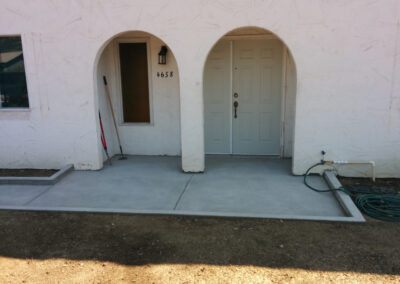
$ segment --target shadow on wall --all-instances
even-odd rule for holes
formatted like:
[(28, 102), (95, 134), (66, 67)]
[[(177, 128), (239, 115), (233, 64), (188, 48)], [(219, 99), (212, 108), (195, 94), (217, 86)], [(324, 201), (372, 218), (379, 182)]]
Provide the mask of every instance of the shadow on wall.
[(274, 268), (294, 268), (323, 271), (349, 271), (365, 273), (390, 274), (400, 274), (400, 248), (397, 244), (400, 231), (400, 227), (389, 223), (374, 221), (362, 224), (272, 220), (262, 219), (206, 218), (167, 216), (147, 216), (108, 214), (74, 214), (18, 212), (1, 211), (0, 216), (0, 225), (1, 231), (0, 256), (25, 259), (58, 259), (106, 261), (127, 265), (172, 264), (249, 265)]

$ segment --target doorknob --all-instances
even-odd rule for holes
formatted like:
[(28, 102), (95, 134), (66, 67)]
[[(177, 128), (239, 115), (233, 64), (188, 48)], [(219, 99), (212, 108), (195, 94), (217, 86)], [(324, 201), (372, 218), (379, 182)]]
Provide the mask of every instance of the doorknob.
[(238, 101), (235, 101), (233, 105), (234, 105), (234, 118), (237, 118), (237, 108), (239, 104), (238, 105)]

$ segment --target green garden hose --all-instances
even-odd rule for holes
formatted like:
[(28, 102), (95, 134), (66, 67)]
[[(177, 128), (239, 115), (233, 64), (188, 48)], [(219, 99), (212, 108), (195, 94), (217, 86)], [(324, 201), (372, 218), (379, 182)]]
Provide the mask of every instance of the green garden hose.
[(330, 192), (338, 190), (336, 189), (319, 189), (314, 187), (307, 183), (307, 177), (308, 177), (310, 172), (312, 169), (318, 167), (316, 166), (324, 165), (324, 163), (322, 162), (315, 164), (308, 169), (304, 175), (304, 184), (309, 188), (314, 191), (319, 192)]
[(353, 199), (358, 208), (367, 215), (373, 218), (385, 221), (400, 222), (400, 195), (370, 194), (358, 194), (353, 197)]
[(309, 188), (314, 191), (322, 193), (323, 192), (341, 191), (347, 194), (352, 198), (359, 209), (367, 215), (373, 218), (385, 221), (396, 222), (400, 222), (400, 194), (393, 190), (372, 186), (356, 186), (340, 187), (336, 189), (319, 189), (312, 186), (307, 183), (307, 178), (311, 170), (316, 167), (325, 164), (321, 162), (310, 167), (304, 175), (304, 184)]

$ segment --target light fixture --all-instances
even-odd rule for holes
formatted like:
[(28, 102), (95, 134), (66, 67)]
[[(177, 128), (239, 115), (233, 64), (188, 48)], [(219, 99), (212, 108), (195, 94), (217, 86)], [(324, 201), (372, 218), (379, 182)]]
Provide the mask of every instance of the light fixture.
[(159, 53), (158, 54), (158, 64), (162, 64), (165, 65), (166, 63), (166, 59), (167, 51), (168, 51), (166, 46), (164, 46), (166, 45), (162, 46)]

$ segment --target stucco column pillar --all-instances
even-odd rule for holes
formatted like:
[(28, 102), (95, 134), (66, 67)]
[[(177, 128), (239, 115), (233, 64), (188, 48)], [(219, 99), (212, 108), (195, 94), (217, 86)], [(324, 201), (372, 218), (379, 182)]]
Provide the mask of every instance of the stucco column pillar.
[(203, 172), (205, 167), (204, 146), (204, 132), (203, 111), (202, 76), (201, 72), (194, 74), (193, 70), (186, 70), (183, 67), (180, 71), (180, 85), (181, 123), (181, 138), (182, 160), (182, 168), (184, 172)]

